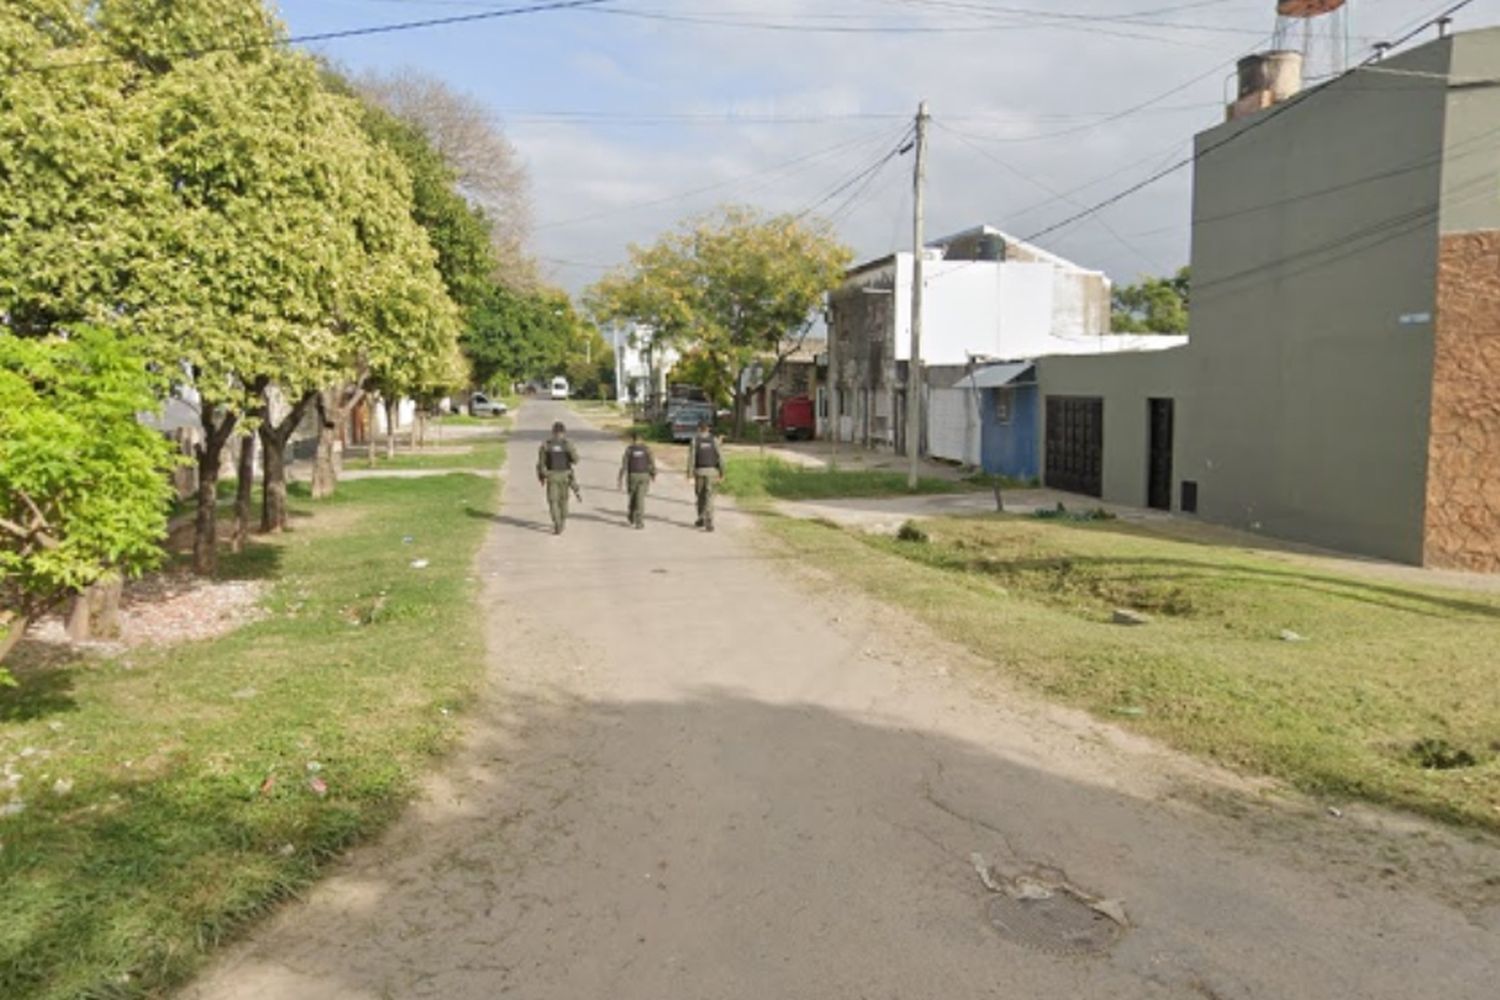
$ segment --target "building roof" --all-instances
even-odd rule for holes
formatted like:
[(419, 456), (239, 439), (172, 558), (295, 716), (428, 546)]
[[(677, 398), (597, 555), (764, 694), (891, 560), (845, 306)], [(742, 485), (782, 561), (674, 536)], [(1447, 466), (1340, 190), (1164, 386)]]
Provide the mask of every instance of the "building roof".
[(988, 224), (982, 224), (930, 241), (926, 245), (930, 248), (945, 248), (962, 239), (987, 236), (997, 236), (1009, 247), (1018, 247), (1046, 262), (1067, 270), (1092, 272), (1092, 269), (1086, 268)]
[[(1049, 263), (1062, 270), (1090, 274), (1103, 273), (1084, 267), (988, 224), (981, 224), (926, 242), (924, 259), (934, 259), (934, 250), (941, 255), (951, 245), (963, 239), (990, 236), (998, 237), (1009, 247), (1021, 249), (1039, 262)], [(910, 250), (903, 250), (856, 263), (845, 271), (846, 280), (867, 272), (891, 266), (900, 255), (910, 255)]]
[(1031, 375), (1030, 381), (1034, 381), (1034, 363), (1030, 361), (1016, 362), (991, 365), (981, 369), (955, 383), (954, 388), (963, 389), (982, 389), (1001, 388), (1015, 383), (1024, 376)]

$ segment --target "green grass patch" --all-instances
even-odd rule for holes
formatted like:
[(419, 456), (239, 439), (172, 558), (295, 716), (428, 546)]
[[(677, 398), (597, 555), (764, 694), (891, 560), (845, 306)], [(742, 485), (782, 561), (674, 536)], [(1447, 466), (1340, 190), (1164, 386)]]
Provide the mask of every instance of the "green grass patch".
[[(330, 502), (293, 501), (299, 530), (224, 560), (226, 576), (269, 578), (268, 618), (217, 640), (57, 666), (19, 669), (20, 687), (0, 692), (0, 763), (19, 783), (0, 799), (24, 802), (25, 810), (0, 821), (0, 997), (29, 998), (156, 996), (186, 978), (210, 948), (313, 879), (329, 857), (383, 827), (404, 806), (419, 774), (456, 734), (456, 714), (472, 697), (484, 659), (471, 565), (497, 494), (494, 480), (457, 474), (433, 479), (347, 482)], [(311, 784), (314, 777), (327, 784), (321, 797)]]
[[(807, 522), (773, 518), (769, 528), (801, 554), (879, 598), (899, 605), (1033, 689), (1232, 767), (1281, 778), (1316, 793), (1365, 799), (1500, 831), (1500, 629), (1500, 596), (1354, 576), (1243, 549), (1171, 539), (1119, 522), (1084, 523), (991, 516), (923, 520), (907, 540), (855, 535)], [(1151, 623), (1133, 628), (1110, 622), (1116, 608), (1145, 612)]]
[(956, 493), (976, 488), (963, 482), (934, 478), (920, 478), (915, 490), (908, 489), (906, 474), (888, 470), (852, 470), (799, 466), (775, 457), (752, 457), (735, 455), (726, 460), (725, 492), (739, 499), (752, 501), (768, 499), (801, 500)]
[[(399, 446), (394, 458), (385, 457), (383, 441), (378, 445), (374, 466), (369, 462), (365, 445), (344, 452), (344, 466), (352, 470), (422, 470), (439, 469), (495, 471), (499, 469), (506, 456), (506, 439), (502, 431), (492, 436), (436, 439), (429, 436), (429, 449), (410, 450)], [(509, 417), (486, 420), (486, 426), (507, 426)]]
[(499, 425), (510, 417), (508, 413), (506, 417), (483, 416), (479, 417), (464, 413), (453, 413), (439, 416), (434, 420), (434, 424), (449, 427), (493, 427)]

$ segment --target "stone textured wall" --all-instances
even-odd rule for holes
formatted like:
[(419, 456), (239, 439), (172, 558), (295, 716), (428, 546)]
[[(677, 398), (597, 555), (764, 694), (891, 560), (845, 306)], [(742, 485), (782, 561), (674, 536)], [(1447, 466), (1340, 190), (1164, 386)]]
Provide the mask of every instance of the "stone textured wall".
[(1500, 231), (1449, 234), (1442, 238), (1438, 277), (1433, 388), (1424, 534), (1424, 562), (1433, 566), (1500, 572)]

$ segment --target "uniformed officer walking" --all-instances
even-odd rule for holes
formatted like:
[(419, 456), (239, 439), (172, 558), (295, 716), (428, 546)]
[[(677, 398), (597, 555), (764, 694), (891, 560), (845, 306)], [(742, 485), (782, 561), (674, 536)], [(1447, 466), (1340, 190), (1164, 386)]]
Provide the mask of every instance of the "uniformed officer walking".
[(631, 433), (631, 443), (626, 447), (616, 485), (628, 484), (628, 519), (630, 524), (638, 529), (644, 529), (645, 504), (650, 485), (656, 478), (656, 468), (653, 453), (642, 441), (639, 430)]
[(553, 424), (551, 437), (540, 445), (536, 470), (539, 483), (546, 487), (547, 499), (555, 534), (562, 534), (567, 519), (570, 490), (576, 490), (574, 470), (579, 461), (578, 453), (572, 442), (567, 439), (565, 426), (561, 421)]
[(714, 531), (714, 493), (725, 472), (719, 446), (710, 430), (707, 420), (700, 420), (696, 434), (689, 445), (687, 474), (695, 483), (698, 519), (694, 525), (710, 532)]

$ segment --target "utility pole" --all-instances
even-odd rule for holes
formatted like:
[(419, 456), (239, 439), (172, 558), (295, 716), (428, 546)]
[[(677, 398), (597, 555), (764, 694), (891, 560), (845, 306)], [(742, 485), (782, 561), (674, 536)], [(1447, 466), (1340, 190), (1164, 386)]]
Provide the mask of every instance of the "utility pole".
[(927, 127), (929, 119), (928, 105), (925, 100), (920, 103), (915, 122), (915, 143), (913, 244), (914, 254), (911, 299), (911, 345), (906, 394), (906, 443), (909, 459), (908, 488), (915, 490), (918, 483), (920, 455), (920, 440), (923, 413), (924, 383), (921, 349), (924, 272), (924, 228)]

